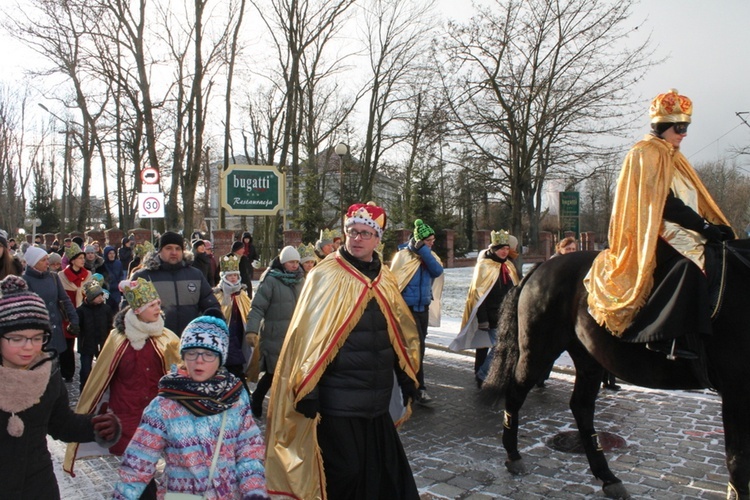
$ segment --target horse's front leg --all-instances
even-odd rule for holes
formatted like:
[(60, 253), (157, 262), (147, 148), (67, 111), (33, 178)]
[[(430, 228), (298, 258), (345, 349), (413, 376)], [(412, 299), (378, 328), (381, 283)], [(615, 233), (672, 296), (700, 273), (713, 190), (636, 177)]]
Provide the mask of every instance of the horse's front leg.
[(726, 458), (730, 481), (728, 486), (727, 495), (727, 500), (750, 500), (750, 429), (747, 424), (750, 411), (750, 398), (744, 391), (728, 389), (722, 394), (722, 408), (725, 437)]
[(603, 492), (610, 498), (629, 498), (629, 494), (623, 485), (621, 480), (616, 477), (609, 468), (607, 460), (601, 447), (594, 426), (595, 403), (603, 373), (601, 366), (586, 353), (582, 352), (576, 353), (571, 351), (576, 367), (576, 377), (574, 389), (570, 402), (570, 407), (575, 419), (586, 455), (591, 469), (595, 477), (603, 481)]
[(503, 419), (503, 431), (502, 442), (507, 454), (506, 467), (510, 473), (515, 475), (526, 474), (527, 471), (518, 448), (518, 440), (519, 412), (526, 398), (530, 389), (525, 389), (519, 385), (514, 379), (509, 384), (505, 399), (505, 409)]

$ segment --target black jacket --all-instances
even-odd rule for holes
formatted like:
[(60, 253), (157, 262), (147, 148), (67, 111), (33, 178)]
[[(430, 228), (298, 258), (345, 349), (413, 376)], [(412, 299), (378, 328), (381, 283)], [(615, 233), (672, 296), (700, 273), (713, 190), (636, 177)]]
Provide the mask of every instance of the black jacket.
[(79, 319), (80, 332), (78, 336), (78, 353), (94, 356), (98, 355), (113, 325), (114, 314), (109, 305), (105, 303), (92, 305), (85, 301), (82, 305), (78, 307), (76, 311)]
[[(363, 315), (347, 338), (336, 356), (327, 367), (316, 388), (321, 415), (372, 418), (380, 416), (388, 412), (394, 381), (394, 369), (398, 375), (404, 374), (398, 366), (398, 360), (389, 339), (386, 319), (374, 298), (367, 305)], [(360, 262), (342, 250), (342, 255), (369, 278), (374, 279), (379, 274), (381, 263), (377, 258), (371, 263)], [(404, 376), (399, 376), (400, 380), (410, 380)]]
[(220, 309), (219, 303), (213, 293), (212, 288), (201, 271), (191, 266), (189, 262), (185, 259), (174, 265), (162, 262), (157, 252), (146, 256), (143, 262), (143, 268), (134, 273), (131, 279), (135, 280), (140, 277), (153, 282), (161, 300), (165, 319), (165, 326), (179, 336), (189, 322), (203, 314), (205, 310), (211, 308)]
[(66, 442), (87, 442), (94, 441), (95, 437), (91, 421), (92, 415), (77, 415), (69, 406), (67, 390), (62, 380), (56, 360), (46, 362), (53, 363), (49, 381), (40, 400), (29, 408), (17, 414), (24, 425), (23, 435), (16, 437), (10, 436), (7, 430), (10, 413), (0, 410), (0, 492), (0, 499), (59, 499), (60, 496), (51, 458), (47, 446), (47, 435)]

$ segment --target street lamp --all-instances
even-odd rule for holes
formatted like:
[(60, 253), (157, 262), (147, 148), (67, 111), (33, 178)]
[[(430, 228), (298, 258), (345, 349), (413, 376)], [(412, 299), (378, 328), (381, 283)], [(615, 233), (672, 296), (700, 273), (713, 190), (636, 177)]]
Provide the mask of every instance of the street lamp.
[[(63, 166), (63, 183), (61, 201), (61, 213), (62, 225), (61, 230), (65, 232), (66, 226), (66, 219), (69, 215), (72, 219), (72, 197), (69, 192), (72, 181), (71, 151), (70, 136), (71, 132), (69, 120), (65, 120), (54, 113), (42, 103), (38, 103), (38, 106), (65, 125), (64, 165)], [(71, 205), (67, 206), (69, 202)]]
[(348, 147), (345, 143), (340, 143), (335, 146), (334, 152), (339, 156), (340, 170), (340, 210), (341, 232), (342, 239), (344, 235), (344, 220), (345, 216), (344, 209), (344, 193), (343, 170), (343, 161), (344, 157), (348, 152)]

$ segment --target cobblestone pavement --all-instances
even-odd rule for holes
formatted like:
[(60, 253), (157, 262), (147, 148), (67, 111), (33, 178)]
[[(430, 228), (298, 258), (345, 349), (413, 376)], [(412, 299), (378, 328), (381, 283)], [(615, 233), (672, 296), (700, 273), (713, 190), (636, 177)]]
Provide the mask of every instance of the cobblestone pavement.
[[(576, 429), (568, 407), (573, 377), (556, 370), (544, 389), (533, 389), (521, 413), (520, 448), (530, 470), (526, 476), (511, 476), (504, 467), (505, 454), (500, 442), (501, 408), (488, 408), (479, 402), (473, 376), (473, 357), (428, 348), (425, 364), (428, 388), (435, 401), (428, 407), (416, 406), (412, 417), (401, 429), (401, 436), (423, 499), (470, 499), (603, 498), (600, 482), (591, 475), (584, 455), (556, 451), (545, 444), (558, 432)], [(724, 499), (727, 479), (719, 398), (708, 392), (663, 392), (624, 385), (621, 392), (602, 391), (597, 406), (597, 430), (616, 434), (626, 441), (626, 446), (608, 453), (610, 468), (625, 484), (634, 499)], [(77, 478), (71, 478), (60, 469), (65, 445), (49, 439), (63, 498), (81, 500), (109, 498), (119, 461), (113, 457), (82, 460), (76, 466)], [(73, 388), (71, 398), (78, 396)]]

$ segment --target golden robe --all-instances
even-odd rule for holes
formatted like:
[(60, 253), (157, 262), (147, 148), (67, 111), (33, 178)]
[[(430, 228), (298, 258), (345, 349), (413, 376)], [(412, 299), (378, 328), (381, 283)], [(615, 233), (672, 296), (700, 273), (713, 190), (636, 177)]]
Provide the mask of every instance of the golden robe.
[[(487, 333), (478, 329), (477, 312), (479, 308), (484, 301), (500, 275), (502, 264), (490, 258), (485, 258), (482, 252), (474, 269), (472, 280), (469, 290), (462, 319), (461, 329), (457, 337), (451, 343), (449, 348), (457, 352), (461, 350), (494, 347)], [(511, 280), (515, 286), (519, 283), (519, 277), (514, 264), (509, 258), (505, 264), (508, 269)]]
[[(126, 349), (130, 343), (126, 336), (117, 329), (113, 329), (103, 347), (101, 352), (97, 358), (95, 367), (92, 371), (80, 396), (75, 412), (79, 414), (95, 414), (103, 398), (107, 392), (112, 378)], [(169, 373), (173, 364), (181, 363), (180, 348), (180, 339), (170, 330), (164, 328), (164, 333), (156, 337), (149, 337), (147, 342), (151, 342), (156, 353), (160, 356), (164, 370), (164, 374)], [(74, 463), (79, 452), (79, 446), (91, 445), (91, 443), (82, 444), (70, 442), (67, 446), (63, 464), (63, 469), (74, 477)], [(100, 448), (99, 455), (108, 454), (106, 449)], [(98, 453), (86, 453), (89, 455)], [(105, 369), (95, 369), (100, 367)]]
[(649, 135), (631, 149), (624, 161), (618, 181), (608, 235), (609, 247), (597, 256), (584, 282), (589, 294), (588, 303), (590, 311), (595, 320), (617, 336), (621, 336), (632, 322), (637, 312), (646, 301), (652, 289), (656, 246), (659, 236), (663, 237), (679, 251), (701, 265), (704, 239), (689, 236), (685, 229), (680, 237), (674, 230), (674, 225), (665, 224), (662, 218), (664, 206), (671, 187), (678, 190), (674, 193), (682, 199), (680, 186), (689, 187), (691, 202), (687, 202), (703, 217), (711, 223), (729, 225), (728, 221), (716, 204), (684, 155), (665, 140)]
[[(422, 262), (421, 258), (413, 252), (405, 248), (396, 253), (390, 265), (390, 269), (397, 279), (399, 291), (403, 291), (415, 274)], [(428, 326), (439, 327), (441, 320), (441, 300), (444, 283), (444, 273), (432, 280), (432, 295), (433, 299), (429, 307), (429, 315)], [(433, 250), (431, 254), (441, 266), (443, 265), (441, 259)]]
[(327, 366), (334, 358), (361, 317), (370, 299), (376, 300), (387, 321), (389, 337), (401, 368), (416, 383), (416, 372), (419, 366), (419, 338), (414, 320), (399, 291), (395, 277), (386, 266), (382, 265), (380, 274), (372, 281), (357, 270), (336, 252), (319, 263), (308, 275), (291, 321), (275, 372), (268, 412), (265, 468), (268, 493), (274, 498), (325, 499), (326, 486), (321, 453), (317, 441), (317, 419), (309, 419), (295, 410), (296, 404), (316, 386)]

